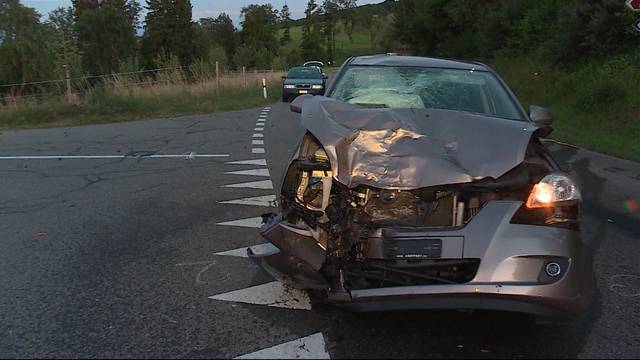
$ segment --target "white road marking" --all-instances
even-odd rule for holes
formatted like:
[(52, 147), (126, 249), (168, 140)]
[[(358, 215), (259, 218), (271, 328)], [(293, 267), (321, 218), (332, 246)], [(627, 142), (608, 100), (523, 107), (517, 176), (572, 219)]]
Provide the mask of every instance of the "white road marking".
[(191, 153), (181, 154), (158, 154), (135, 156), (137, 155), (61, 155), (34, 155), (12, 156), (0, 156), (0, 160), (47, 160), (70, 159), (124, 159), (165, 158), (193, 159), (196, 158), (214, 158), (229, 157), (229, 154), (200, 154), (192, 152)]
[(242, 170), (238, 171), (227, 172), (224, 174), (235, 175), (240, 175), (259, 176), (264, 176), (268, 177), (270, 176), (269, 171), (267, 168), (261, 168), (259, 169)]
[(251, 353), (237, 357), (236, 359), (330, 359), (330, 355), (327, 351), (325, 342), (322, 333), (317, 333), (308, 336)]
[(234, 204), (241, 205), (258, 206), (269, 207), (273, 206), (276, 199), (275, 195), (267, 195), (263, 196), (253, 197), (231, 200), (219, 202), (225, 204)]
[(264, 145), (264, 141), (262, 140), (252, 140), (252, 145)]
[(244, 227), (253, 228), (261, 228), (262, 222), (262, 218), (260, 217), (255, 217), (253, 218), (249, 218), (230, 221), (225, 222), (217, 223), (217, 225), (228, 226)]
[(274, 248), (277, 249), (273, 244), (269, 243), (263, 243), (265, 244), (260, 244), (248, 247), (243, 247), (227, 251), (215, 253), (214, 255), (222, 256), (226, 256), (241, 257), (246, 258), (248, 257), (247, 252), (247, 248), (250, 248), (254, 254), (268, 253), (274, 250)]
[(253, 131), (264, 131), (264, 127), (257, 127), (253, 129), (255, 130)]
[(255, 154), (264, 154), (265, 152), (264, 148), (252, 148), (252, 153)]
[(266, 159), (253, 159), (249, 160), (244, 160), (238, 161), (228, 162), (225, 164), (238, 165), (259, 165), (266, 166), (267, 164)]
[(264, 138), (264, 135), (261, 133), (254, 133), (253, 136), (253, 138)]
[(311, 304), (307, 293), (301, 290), (290, 288), (278, 281), (272, 282), (208, 297), (214, 300), (227, 301), (268, 306), (281, 308), (305, 310), (311, 310)]
[(263, 181), (258, 181), (241, 183), (225, 185), (222, 186), (224, 187), (237, 188), (243, 188), (264, 189), (269, 189), (269, 190), (273, 189), (273, 185), (271, 181), (272, 180), (261, 180)]
[(264, 125), (265, 121), (266, 120), (260, 119), (258, 121), (257, 119), (257, 124), (261, 124)]
[(259, 119), (265, 119), (267, 118), (267, 114), (261, 114), (260, 116), (259, 114)]

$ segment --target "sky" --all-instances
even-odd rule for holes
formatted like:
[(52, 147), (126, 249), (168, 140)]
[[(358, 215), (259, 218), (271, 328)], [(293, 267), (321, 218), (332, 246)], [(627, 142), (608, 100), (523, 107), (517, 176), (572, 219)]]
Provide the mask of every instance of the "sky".
[[(250, 4), (266, 4), (271, 3), (277, 10), (281, 9), (286, 0), (274, 0), (269, 1), (253, 0), (191, 0), (193, 8), (193, 17), (194, 21), (200, 18), (207, 17), (217, 17), (222, 11), (230, 15), (237, 27), (239, 27), (239, 20), (241, 8)], [(71, 0), (22, 0), (21, 3), (26, 6), (35, 8), (44, 18), (48, 12), (58, 7), (66, 7), (71, 6)], [(287, 0), (288, 5), (293, 19), (298, 19), (304, 17), (304, 11), (308, 0)], [(382, 2), (384, 0), (358, 0), (356, 4), (360, 5)], [(143, 0), (138, 0), (143, 5), (147, 3)], [(321, 0), (316, 2), (321, 4)]]

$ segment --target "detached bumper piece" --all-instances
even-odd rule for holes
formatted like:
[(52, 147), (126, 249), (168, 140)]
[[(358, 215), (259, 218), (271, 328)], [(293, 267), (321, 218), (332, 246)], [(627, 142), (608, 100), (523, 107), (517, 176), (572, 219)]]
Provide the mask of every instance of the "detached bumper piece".
[(320, 247), (310, 231), (291, 227), (278, 221), (277, 217), (270, 217), (263, 226), (261, 232), (262, 236), (274, 245), (273, 250), (257, 254), (248, 249), (248, 257), (278, 280), (294, 288), (305, 289), (325, 289), (327, 285), (325, 280), (320, 274), (320, 270), (324, 262), (325, 256), (325, 250)]

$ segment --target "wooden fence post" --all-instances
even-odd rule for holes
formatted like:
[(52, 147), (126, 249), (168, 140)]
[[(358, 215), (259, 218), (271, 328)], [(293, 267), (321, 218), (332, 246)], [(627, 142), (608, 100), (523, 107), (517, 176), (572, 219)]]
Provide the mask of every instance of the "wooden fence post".
[(220, 89), (220, 80), (219, 67), (219, 63), (217, 60), (215, 63), (216, 81), (216, 88), (218, 92)]
[(242, 70), (243, 84), (243, 85), (246, 90), (247, 85), (246, 72), (246, 67), (244, 66), (242, 66)]
[(63, 66), (65, 70), (66, 90), (66, 92), (68, 104), (72, 104), (73, 100), (72, 97), (73, 97), (71, 89), (70, 76), (70, 72), (67, 64), (64, 64)]

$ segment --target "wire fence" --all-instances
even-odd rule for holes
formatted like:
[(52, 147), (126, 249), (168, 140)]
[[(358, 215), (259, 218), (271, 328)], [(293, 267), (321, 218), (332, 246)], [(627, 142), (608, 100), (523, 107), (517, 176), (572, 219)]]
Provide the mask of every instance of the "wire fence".
[(161, 86), (197, 84), (208, 84), (217, 91), (221, 91), (227, 88), (237, 88), (253, 86), (262, 86), (262, 79), (267, 78), (271, 81), (280, 76), (281, 71), (270, 69), (271, 70), (248, 69), (244, 66), (237, 70), (221, 70), (217, 61), (215, 64), (169, 67), (136, 71), (59, 79), (7, 84), (0, 84), (0, 107), (13, 106), (28, 103), (37, 103), (57, 99), (64, 99), (71, 103), (76, 103), (84, 96), (98, 90), (109, 90), (120, 91), (128, 89)]

